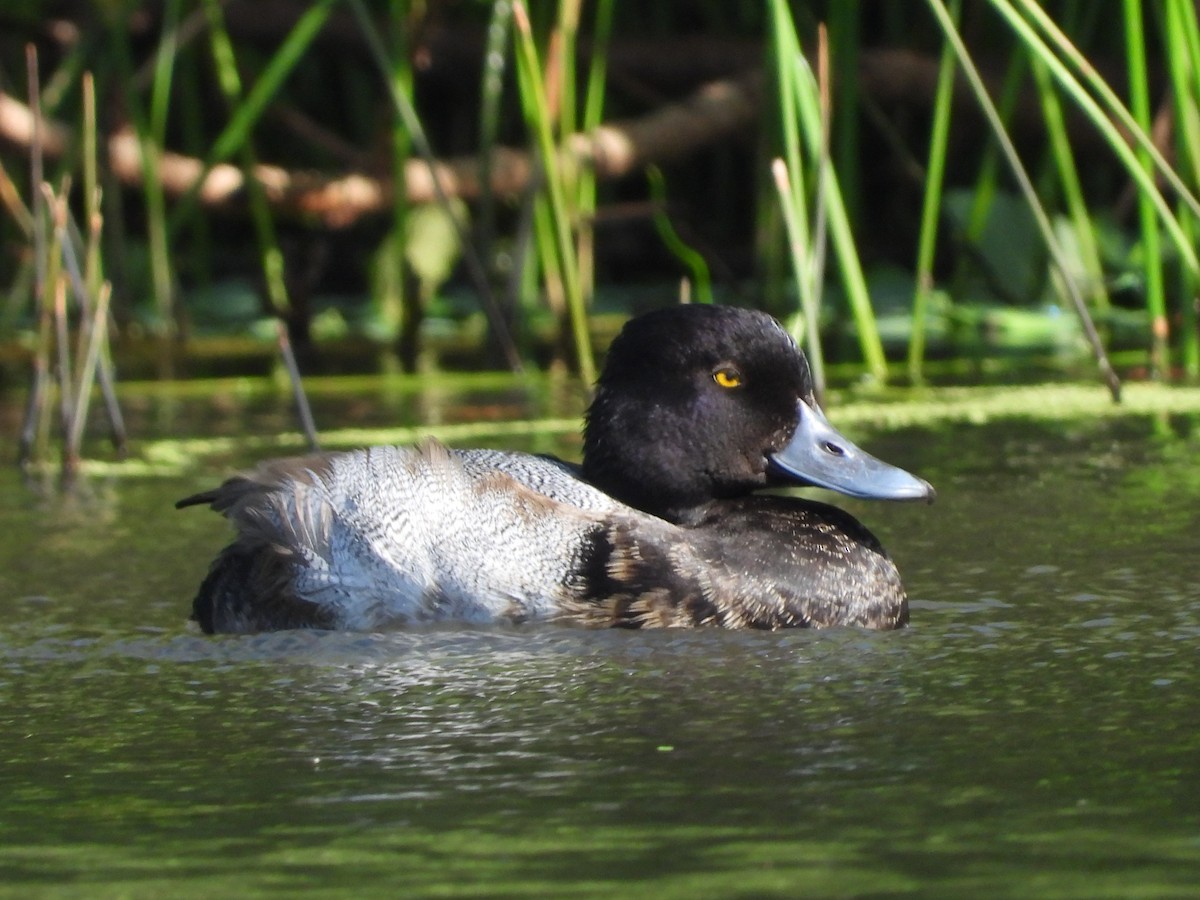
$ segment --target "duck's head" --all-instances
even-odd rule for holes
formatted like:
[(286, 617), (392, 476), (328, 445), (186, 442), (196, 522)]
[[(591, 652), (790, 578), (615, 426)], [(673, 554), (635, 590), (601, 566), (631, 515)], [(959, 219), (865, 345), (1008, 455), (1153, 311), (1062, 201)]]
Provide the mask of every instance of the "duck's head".
[(761, 488), (789, 483), (824, 487), (856, 497), (884, 499), (932, 499), (933, 489), (927, 482), (867, 454), (830, 425), (815, 400), (808, 362), (796, 344), (777, 322), (765, 313), (728, 307), (693, 305), (669, 307), (629, 321), (612, 344), (586, 422), (583, 468), (587, 480), (621, 501), (672, 520), (686, 519), (688, 512), (712, 500), (733, 498)]

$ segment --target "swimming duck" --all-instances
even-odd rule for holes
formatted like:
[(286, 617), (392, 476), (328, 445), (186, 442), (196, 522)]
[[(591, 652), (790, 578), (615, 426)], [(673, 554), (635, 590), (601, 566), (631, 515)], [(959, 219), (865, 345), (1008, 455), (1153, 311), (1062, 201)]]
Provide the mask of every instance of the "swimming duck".
[(211, 490), (180, 500), (177, 507), (206, 504), (234, 522), (238, 536), (217, 556), (194, 601), (193, 616), (205, 632), (248, 632), (304, 627), (363, 631), (442, 621), (486, 623), (551, 620), (598, 626), (820, 627), (851, 624), (875, 628), (900, 628), (908, 619), (907, 601), (897, 570), (875, 537), (846, 511), (812, 500), (754, 493), (763, 488), (793, 484), (825, 487), (851, 496), (886, 499), (933, 499), (929, 483), (866, 454), (832, 427), (815, 401), (806, 357), (779, 324), (765, 313), (727, 307), (688, 305), (659, 310), (629, 321), (612, 344), (585, 422), (582, 466), (543, 456), (492, 450), (451, 450), (431, 440), (414, 447), (383, 447), (270, 461)]

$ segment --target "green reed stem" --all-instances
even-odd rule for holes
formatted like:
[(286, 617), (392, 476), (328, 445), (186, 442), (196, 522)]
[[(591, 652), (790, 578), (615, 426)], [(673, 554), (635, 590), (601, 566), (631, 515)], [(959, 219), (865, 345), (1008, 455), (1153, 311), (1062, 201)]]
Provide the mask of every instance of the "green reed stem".
[[(1187, 189), (1179, 175), (1159, 150), (1150, 134), (1138, 127), (1136, 119), (1086, 57), (1075, 46), (1035, 0), (1015, 0), (1062, 54), (1079, 71), (1090, 88), (1102, 99), (1110, 114), (1128, 131), (1127, 136), (1111, 125), (1108, 115), (1092, 113), (1093, 105), (1084, 104), (1088, 117), (1102, 132), (1113, 148), (1127, 162), (1131, 174), (1142, 171), (1142, 166), (1133, 164), (1133, 156), (1119, 153), (1119, 148), (1126, 148), (1130, 138), (1151, 157), (1159, 174), (1178, 192), (1195, 214), (1200, 215), (1200, 199)], [(1048, 54), (1047, 62), (1061, 83), (1064, 76), (1071, 84), (1062, 84), (1074, 98), (1078, 83), (1057, 61), (1053, 54)], [(1008, 19), (1006, 8), (1011, 9), (1012, 0), (990, 0)], [(1028, 30), (1017, 17), (1009, 22), (1023, 37)], [(1040, 56), (1045, 44), (1036, 37), (1031, 48), (1038, 49)], [(1087, 95), (1080, 94), (1078, 100)]]
[[(800, 158), (800, 140), (817, 161), (817, 220), (828, 217), (828, 226), (865, 364), (870, 375), (882, 384), (887, 379), (887, 365), (866, 283), (834, 166), (828, 159), (825, 119), (820, 89), (801, 51), (786, 0), (773, 0), (770, 10), (775, 51), (779, 68), (781, 120), (784, 131), (785, 157), (794, 202), (803, 199), (799, 188), (804, 176)], [(821, 247), (823, 227), (814, 239), (801, 231), (801, 244)], [(805, 220), (799, 211), (807, 207), (802, 204), (796, 206), (798, 224)]]
[(595, 366), (575, 251), (572, 243), (571, 228), (564, 175), (553, 137), (550, 110), (527, 11), (522, 1), (514, 2), (517, 43), (516, 54), (519, 81), (522, 85), (527, 124), (535, 136), (545, 176), (557, 254), (564, 285), (580, 375), (589, 384), (595, 380)]
[[(1014, 0), (989, 0), (1032, 54), (1043, 60), (1059, 85), (1103, 136), (1141, 192), (1150, 198), (1158, 215), (1185, 263), (1195, 271), (1200, 272), (1200, 260), (1180, 228), (1179, 223), (1148, 172), (1128, 144), (1130, 139), (1151, 157), (1158, 172), (1199, 216), (1200, 202), (1187, 188), (1144, 130), (1086, 59), (1033, 0), (1015, 0), (1053, 43), (1056, 49), (1081, 72), (1089, 88), (1104, 100), (1104, 110), (1045, 42), (1023, 18), (1013, 5)], [(1118, 120), (1116, 125), (1110, 115)]]
[(960, 66), (985, 117), (1036, 222), (1077, 314), (1114, 402), (1119, 402), (1121, 385), (1109, 360), (1093, 321), (1074, 281), (1048, 215), (1039, 200), (1035, 189), (987, 91), (986, 87), (947, 9), (942, 0), (926, 0), (948, 41), (953, 45)]
[[(90, 72), (83, 73), (83, 196), (84, 226), (86, 230), (84, 250), (83, 293), (91, 308), (82, 316), (82, 332), (94, 336), (100, 331), (95, 350), (88, 342), (89, 358), (80, 362), (80, 369), (89, 380), (97, 369), (102, 371), (101, 382), (106, 392), (113, 427), (114, 441), (120, 450), (124, 437), (119, 412), (113, 415), (112, 410), (116, 403), (112, 377), (113, 367), (108, 355), (108, 301), (113, 287), (104, 282), (104, 274), (101, 241), (104, 221), (101, 212), (101, 198), (96, 135), (96, 83)], [(81, 402), (72, 419), (73, 431), (83, 427), (79, 422), (86, 408)], [(90, 383), (79, 388), (79, 399), (92, 396)], [(78, 446), (79, 437), (73, 439)]]
[[(412, 318), (408, 326), (416, 337), (416, 325), (423, 316), (420, 297), (409, 296), (413, 286), (407, 275), (410, 269), (405, 252), (409, 237), (409, 210), (406, 171), (408, 161), (413, 154), (412, 136), (399, 116), (391, 124), (393, 181), (392, 228), (388, 241), (391, 247), (392, 263), (398, 276), (390, 279), (387, 295), (375, 299), (384, 309), (383, 320), (400, 324), (406, 315)], [(409, 36), (411, 7), (411, 0), (391, 0), (391, 31), (390, 78), (392, 95), (404, 98), (408, 106), (414, 103), (414, 77)]]
[(168, 332), (172, 329), (174, 300), (173, 274), (165, 193), (160, 175), (160, 165), (165, 139), (167, 115), (175, 54), (174, 50), (181, 7), (179, 0), (170, 0), (164, 6), (162, 28), (148, 111), (144, 111), (133, 83), (131, 53), (127, 37), (120, 38), (117, 43), (127, 104), (138, 139), (143, 165), (142, 183), (147, 217), (146, 226), (151, 278), (158, 318), (158, 327)]
[(828, 30), (833, 68), (833, 83), (836, 98), (834, 106), (838, 113), (833, 118), (833, 130), (829, 137), (849, 220), (855, 226), (861, 221), (862, 191), (860, 183), (860, 139), (859, 60), (861, 12), (861, 0), (839, 0), (828, 7)]
[(814, 283), (811, 262), (812, 241), (809, 232), (809, 203), (805, 188), (806, 170), (800, 132), (799, 104), (796, 95), (798, 81), (785, 74), (799, 51), (799, 42), (786, 4), (775, 3), (771, 8), (772, 46), (776, 89), (779, 93), (779, 126), (785, 153), (781, 163), (773, 163), (772, 170), (775, 192), (774, 202), (783, 218), (788, 259), (791, 263), (792, 281), (796, 286), (800, 308), (798, 316), (792, 316), (788, 328), (797, 341), (820, 342), (820, 330), (812, 330), (808, 312), (810, 302), (815, 302), (819, 311), (821, 302), (820, 290), (813, 296)]
[[(177, 59), (176, 69), (177, 99), (173, 110), (185, 152), (197, 159), (203, 159), (209, 145), (206, 119), (208, 66), (201, 53), (194, 48)], [(181, 243), (188, 248), (184, 257), (189, 274), (200, 284), (212, 284), (214, 269), (213, 224), (208, 216), (192, 215), (178, 231), (171, 231), (173, 245), (177, 246)], [(170, 220), (173, 226), (177, 220), (173, 214)]]
[[(1161, 256), (1161, 248), (1154, 206), (1145, 192), (1139, 191), (1138, 204), (1146, 303), (1151, 322), (1151, 367), (1161, 377), (1169, 366), (1169, 327), (1166, 313), (1165, 290)], [(1130, 86), (1130, 108), (1137, 124), (1147, 135), (1151, 128), (1151, 109), (1147, 77), (1142, 5), (1140, 0), (1124, 0), (1123, 5), (1127, 62)], [(1137, 158), (1148, 178), (1154, 178), (1153, 162), (1145, 149), (1138, 147)]]
[[(258, 77), (251, 89), (243, 96), (232, 44), (225, 27), (221, 0), (203, 0), (210, 27), (222, 33), (210, 35), (219, 82), (223, 92), (231, 104), (229, 121), (211, 144), (200, 171), (192, 187), (176, 206), (170, 221), (172, 235), (176, 234), (183, 219), (191, 214), (200, 188), (212, 167), (231, 158), (250, 142), (252, 132), (268, 105), (275, 97), (326, 22), (337, 0), (317, 0), (302, 14)], [(247, 177), (247, 189), (252, 179)]]
[[(818, 190), (823, 193), (828, 217), (828, 226), (847, 296), (858, 333), (859, 342), (867, 368), (872, 377), (881, 383), (887, 380), (887, 365), (866, 282), (834, 168), (831, 162), (820, 167)], [(801, 80), (797, 94), (802, 124), (809, 148), (821, 148), (821, 116), (819, 108), (819, 93), (811, 72), (798, 56), (795, 77)]]
[(545, 198), (541, 192), (530, 190), (525, 193), (521, 201), (512, 245), (513, 265), (510, 272), (507, 288), (528, 318), (540, 306), (539, 285), (542, 279), (540, 260), (553, 257), (553, 238), (549, 238), (549, 255), (543, 256), (531, 248), (538, 247), (537, 220), (539, 205), (544, 205)]
[[(551, 36), (545, 62), (545, 77), (553, 128), (560, 145), (578, 129), (577, 64), (577, 48), (581, 1), (577, 0), (558, 0), (556, 24)], [(574, 260), (580, 292), (579, 304), (584, 311), (590, 308), (594, 291), (594, 250), (590, 220), (585, 220), (583, 206), (586, 202), (581, 177), (581, 167), (573, 157), (561, 156), (559, 162), (568, 216), (568, 229), (574, 236)]]
[[(58, 44), (57, 50), (64, 51), (64, 55), (42, 89), (41, 98), (43, 113), (49, 117), (55, 116), (63, 102), (75, 88), (85, 68), (91, 60), (95, 60), (96, 47), (104, 38), (104, 29), (96, 29), (95, 33), (81, 33), (78, 40)], [(133, 1), (127, 0), (126, 6)]]
[(482, 306), (511, 370), (515, 372), (523, 372), (523, 366), (507, 324), (497, 303), (484, 266), (480, 260), (459, 210), (449, 200), (438, 172), (433, 152), (411, 99), (391, 89), (391, 66), (385, 49), (370, 14), (362, 0), (347, 0), (358, 23), (369, 51), (389, 87), (390, 100), (408, 132), (413, 147), (430, 170), (435, 197), (448, 219), (452, 223), (462, 251), (464, 264), (482, 302)]
[[(214, 141), (205, 162), (207, 168), (229, 158), (251, 140), (252, 133), (268, 105), (276, 96), (326, 23), (336, 0), (316, 0), (300, 17), (262, 71), (249, 91), (242, 96), (238, 77), (238, 102), (231, 110), (230, 119)], [(219, 18), (222, 44), (227, 46), (220, 61), (223, 72), (221, 79), (228, 93), (228, 83), (238, 76), (231, 41), (225, 28), (223, 13)], [(219, 12), (219, 0), (204, 0), (210, 11), (215, 5)], [(214, 20), (211, 10), (209, 16), (210, 27)]]
[(540, 271), (546, 297), (546, 303), (556, 320), (561, 322), (568, 305), (564, 280), (563, 267), (558, 248), (555, 221), (550, 199), (545, 192), (539, 192), (533, 199), (533, 246), (536, 252), (530, 256), (528, 269), (533, 273)]
[[(614, 0), (598, 0), (592, 31), (591, 52), (585, 90), (583, 110), (579, 130), (586, 134), (590, 133), (602, 123), (606, 91), (607, 57), (615, 4)], [(581, 266), (581, 279), (589, 306), (595, 290), (594, 220), (597, 202), (597, 183), (593, 166), (583, 164), (577, 174), (576, 206), (578, 217), (578, 253)]]
[(106, 283), (98, 291), (83, 335), (86, 352), (79, 371), (79, 381), (75, 406), (70, 417), (66, 442), (71, 454), (77, 456), (81, 447), (83, 430), (86, 423), (88, 403), (91, 396), (95, 375), (101, 365), (102, 354), (106, 345), (108, 312), (112, 286)]
[[(97, 160), (96, 115), (94, 83), (89, 73), (84, 73), (81, 89), (83, 110), (81, 124), (84, 218), (86, 233), (83, 237), (83, 264), (76, 289), (80, 295), (78, 299), (82, 312), (80, 319), (81, 332), (89, 328), (90, 310), (95, 307), (101, 276), (99, 190), (97, 183)], [(76, 369), (81, 372), (86, 352), (86, 342), (81, 340), (76, 343)], [(74, 247), (69, 241), (64, 247), (74, 259)]]
[(1184, 174), (1190, 178), (1193, 191), (1200, 189), (1200, 87), (1200, 24), (1194, 6), (1170, 1), (1166, 5), (1167, 17), (1163, 36), (1176, 111), (1176, 135)]
[[(47, 201), (46, 208), (53, 221), (47, 266), (47, 285), (53, 310), (59, 404), (60, 424), (64, 434), (68, 433), (72, 404), (72, 367), (70, 353), (69, 324), (66, 306), (68, 279), (63, 263), (70, 258), (70, 237), (67, 232), (67, 196), (69, 192), (69, 178), (65, 178), (57, 195), (47, 182), (41, 185)], [(64, 444), (64, 469), (72, 468), (71, 449)]]
[[(268, 98), (274, 95), (279, 83), (269, 92), (260, 89), (261, 80), (251, 92), (252, 97), (244, 97), (233, 44), (225, 26), (224, 15), (219, 0), (205, 0), (205, 9), (208, 16), (211, 47), (221, 89), (233, 113), (222, 135), (237, 134), (237, 143), (229, 145), (229, 150), (238, 152), (260, 256), (260, 260), (270, 306), (275, 315), (285, 317), (292, 311), (285, 278), (285, 263), (277, 238), (274, 222), (265, 192), (256, 175), (257, 158), (253, 147), (251, 130)], [(208, 160), (221, 157), (224, 149), (215, 145)], [(286, 42), (289, 54), (294, 51), (290, 35)], [(282, 76), (275, 74), (275, 78), (282, 82)], [(285, 51), (282, 47), (275, 60)], [(238, 127), (232, 130), (235, 119)]]
[(560, 139), (575, 133), (577, 126), (577, 98), (576, 94), (577, 54), (577, 42), (581, 0), (559, 0), (556, 4), (558, 13), (555, 31), (558, 47), (557, 66), (554, 66), (553, 54), (547, 53), (547, 77), (554, 77), (553, 95), (557, 98), (557, 104), (551, 103), (557, 110), (557, 133)]
[[(1185, 268), (1181, 267), (1178, 274), (1180, 305), (1181, 365), (1186, 376), (1193, 381), (1200, 377), (1200, 324), (1197, 313), (1198, 293), (1198, 280), (1196, 275)], [(1194, 240), (1200, 238), (1195, 217), (1187, 215), (1181, 217), (1181, 224), (1187, 236)]]
[(710, 271), (703, 255), (684, 242), (672, 224), (669, 214), (669, 204), (664, 177), (659, 166), (651, 165), (645, 169), (653, 208), (653, 219), (656, 230), (667, 249), (688, 269), (695, 287), (696, 302), (710, 304), (713, 300)]
[[(65, 305), (67, 285), (73, 291), (79, 313), (74, 371), (78, 373), (79, 383), (74, 389), (74, 404), (69, 401), (70, 391), (64, 389), (63, 397), (65, 440), (64, 450), (65, 468), (70, 474), (78, 464), (82, 433), (91, 399), (93, 382), (98, 380), (108, 413), (111, 440), (118, 455), (124, 457), (126, 450), (126, 432), (116, 392), (114, 370), (108, 354), (107, 324), (111, 285), (103, 280), (101, 257), (102, 218), (100, 209), (101, 193), (98, 183), (97, 124), (94, 80), (90, 72), (84, 72), (81, 89), (83, 110), (82, 124), (84, 191), (84, 212), (86, 219), (86, 235), (82, 234), (72, 218), (68, 202), (68, 186), (64, 184), (56, 213), (56, 234), (63, 273), (63, 300)], [(83, 247), (84, 265), (80, 267), (76, 245)], [(69, 369), (65, 366), (60, 369), (60, 381), (69, 377)]]
[(1110, 306), (1098, 241), (1087, 206), (1061, 104), (1045, 65), (1040, 59), (1033, 58), (1032, 71), (1036, 83), (1059, 180), (1072, 224), (1082, 270), (1079, 274), (1095, 309), (1105, 313)]
[[(581, 127), (584, 132), (589, 132), (600, 125), (602, 121), (606, 89), (608, 51), (615, 8), (615, 0), (598, 0), (592, 33), (591, 56), (588, 73), (583, 118)], [(593, 174), (589, 168), (589, 177)]]
[[(986, 147), (972, 194), (972, 201), (963, 229), (967, 241), (977, 242), (983, 234), (999, 185), (1002, 157), (999, 145), (991, 140)], [(1021, 96), (1029, 56), (1023, 53), (1013, 53), (1003, 79), (997, 110), (1001, 123), (1007, 128)]]
[[(1193, 191), (1200, 186), (1200, 107), (1200, 25), (1194, 5), (1169, 1), (1163, 36), (1175, 110), (1175, 134), (1181, 171), (1190, 181)], [(1181, 364), (1187, 377), (1192, 380), (1200, 378), (1200, 324), (1197, 320), (1197, 293), (1200, 288), (1200, 276), (1182, 268), (1179, 274), (1179, 292), (1181, 312), (1180, 345)], [(1197, 234), (1197, 218), (1189, 211), (1180, 210), (1179, 214), (1182, 227), (1191, 241), (1195, 241)]]
[[(22, 198), (16, 184), (6, 169), (2, 160), (0, 160), (0, 201), (7, 210), (21, 233), (22, 237), (28, 240), (32, 239), (34, 230), (32, 214), (29, 207)], [(27, 258), (21, 264), (23, 268), (30, 266), (30, 262)]]
[(84, 73), (82, 81), (83, 113), (83, 153), (82, 157), (83, 179), (84, 224), (87, 237), (84, 272), (84, 279), (89, 297), (97, 298), (104, 277), (101, 250), (102, 215), (101, 210), (101, 192), (98, 176), (98, 152), (95, 84), (91, 73)]
[(30, 153), (31, 218), (34, 256), (34, 273), (33, 292), (35, 311), (38, 324), (33, 363), (33, 374), (19, 439), (18, 462), (23, 466), (33, 461), (45, 441), (47, 419), (45, 415), (46, 399), (50, 384), (50, 343), (52, 339), (51, 303), (47, 288), (49, 261), (48, 257), (47, 220), (42, 186), (44, 182), (44, 162), (37, 48), (31, 43), (25, 47), (28, 104), (33, 116)]
[[(918, 245), (916, 272), (916, 288), (913, 301), (912, 324), (908, 353), (909, 378), (914, 383), (921, 383), (925, 348), (925, 326), (930, 297), (934, 289), (932, 273), (940, 218), (956, 69), (954, 52), (948, 40), (943, 45), (940, 59), (928, 159), (925, 176), (924, 194)], [(960, 14), (960, 0), (952, 0), (949, 10), (950, 19), (957, 24)]]
[[(536, 182), (531, 187), (528, 202), (530, 224), (528, 240), (523, 242), (522, 269), (525, 274), (522, 283), (527, 308), (533, 308), (539, 278), (543, 286), (546, 305), (557, 323), (562, 324), (568, 316), (566, 295), (556, 234), (554, 217), (545, 183), (547, 176), (544, 168), (535, 173)], [(518, 93), (525, 121), (530, 122), (545, 114), (545, 110), (538, 110), (535, 94), (525, 83), (518, 50), (518, 37), (514, 34), (514, 51), (517, 55)], [(565, 340), (566, 334), (560, 334), (559, 339)]]
[[(769, 47), (776, 101), (768, 111), (773, 117), (772, 127), (778, 128), (784, 163), (791, 177), (789, 202), (798, 213), (808, 210), (804, 194), (807, 179), (801, 154), (800, 128), (794, 92), (794, 80), (784, 74), (793, 56), (799, 49), (787, 4), (773, 0), (768, 8), (771, 42)], [(795, 261), (790, 252), (792, 241), (785, 224), (781, 234), (782, 211), (779, 206), (777, 181), (770, 184), (760, 183), (756, 228), (760, 275), (763, 281), (767, 308), (783, 312), (790, 299), (785, 288), (788, 279), (784, 254), (790, 258), (793, 283), (796, 277)], [(803, 317), (787, 309), (790, 318), (789, 329), (798, 341), (802, 338)], [(796, 227), (804, 230), (798, 239), (802, 247), (808, 244), (807, 215), (797, 215)]]
[(477, 205), (476, 230), (481, 257), (491, 265), (494, 258), (493, 243), (496, 231), (496, 206), (491, 184), (491, 177), (494, 154), (499, 141), (504, 82), (511, 26), (512, 0), (496, 0), (493, 4), (488, 28), (480, 91), (480, 133), (479, 172), (480, 194)]
[(795, 213), (793, 223), (788, 229), (791, 243), (803, 247), (809, 246), (807, 215), (799, 214), (807, 209), (805, 190), (806, 175), (802, 152), (799, 104), (797, 94), (799, 80), (790, 74), (801, 51), (786, 0), (771, 0), (772, 47), (779, 101), (779, 123), (783, 140), (784, 160), (790, 184), (789, 201)]
[[(986, 144), (971, 193), (971, 202), (961, 227), (961, 238), (966, 245), (977, 245), (983, 237), (996, 196), (1000, 189), (1000, 178), (1004, 159), (998, 143), (991, 139)], [(1014, 52), (1011, 56), (1002, 81), (997, 108), (999, 118), (1006, 130), (1021, 98), (1029, 56), (1022, 52)], [(957, 255), (950, 283), (950, 293), (953, 298), (973, 264), (972, 256), (966, 252)]]
[(815, 267), (810, 248), (802, 239), (805, 232), (800, 213), (791, 201), (794, 195), (786, 165), (781, 158), (772, 162), (772, 173), (789, 241), (789, 247), (795, 279), (799, 289), (804, 326), (803, 337), (806, 341), (810, 365), (814, 383), (814, 391), (820, 403), (823, 399), (825, 380), (825, 368), (819, 332), (819, 296), (815, 296), (813, 275)]

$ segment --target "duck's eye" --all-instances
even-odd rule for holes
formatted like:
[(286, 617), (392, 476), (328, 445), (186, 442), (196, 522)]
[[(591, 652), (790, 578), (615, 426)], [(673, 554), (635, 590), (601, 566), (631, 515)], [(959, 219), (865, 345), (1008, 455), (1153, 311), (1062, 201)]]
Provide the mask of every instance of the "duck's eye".
[(713, 380), (720, 386), (724, 388), (735, 388), (741, 385), (742, 381), (741, 374), (734, 368), (727, 366), (722, 366), (713, 371)]

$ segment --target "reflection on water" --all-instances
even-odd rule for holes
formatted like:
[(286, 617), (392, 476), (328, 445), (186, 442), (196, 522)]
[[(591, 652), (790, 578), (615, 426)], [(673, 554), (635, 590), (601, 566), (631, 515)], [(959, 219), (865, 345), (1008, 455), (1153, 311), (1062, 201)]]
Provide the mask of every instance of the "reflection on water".
[(892, 548), (913, 598), (913, 627), (898, 633), (591, 632), (557, 628), (431, 630), (372, 635), (297, 633), (207, 639), (184, 623), (191, 592), (226, 535), (217, 517), (169, 507), (215, 475), (91, 485), (92, 495), (73, 502), (37, 497), (1, 472), (0, 517), (9, 536), (0, 550), (0, 761), (0, 869), (14, 890), (153, 897), (295, 890), (571, 895), (653, 890), (663, 896), (886, 893), (1181, 894), (1194, 887), (1200, 867), (1200, 676), (1200, 580), (1195, 561), (1200, 482), (1195, 433), (1154, 439), (1148, 422), (1129, 420), (1056, 432), (1012, 424), (878, 435), (870, 449), (933, 480), (940, 493), (935, 507), (848, 503)]

